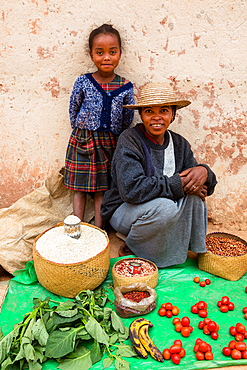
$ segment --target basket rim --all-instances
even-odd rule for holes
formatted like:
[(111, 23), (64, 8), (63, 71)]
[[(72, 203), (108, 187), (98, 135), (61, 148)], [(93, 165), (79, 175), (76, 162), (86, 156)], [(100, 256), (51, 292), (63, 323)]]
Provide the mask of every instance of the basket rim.
[(95, 226), (85, 222), (81, 222), (81, 225), (86, 225), (94, 228), (100, 231), (105, 235), (107, 240), (107, 244), (105, 248), (102, 251), (95, 255), (83, 261), (71, 263), (66, 263), (56, 262), (49, 260), (43, 256), (37, 251), (35, 243), (42, 235), (51, 229), (55, 228), (56, 227), (63, 226), (63, 221), (52, 226), (38, 235), (34, 240), (33, 243), (33, 252), (34, 250), (36, 254), (44, 260), (55, 265), (68, 266), (75, 266), (80, 264), (85, 263), (92, 260), (98, 256), (103, 252), (107, 250), (108, 247), (109, 249), (109, 238), (105, 230), (103, 230)]
[(156, 264), (151, 261), (147, 259), (136, 257), (132, 258), (134, 257), (130, 257), (128, 258), (124, 258), (118, 261), (114, 264), (112, 268), (117, 275), (122, 276), (118, 274), (117, 274), (116, 270), (116, 266), (124, 261), (129, 260), (138, 260), (136, 259), (140, 260), (150, 263), (155, 269), (155, 270), (152, 274), (148, 274), (151, 275), (157, 271), (158, 271), (158, 268)]
[[(208, 234), (207, 233), (206, 238), (214, 237), (213, 236), (217, 237), (224, 236), (228, 237), (229, 239), (236, 240), (243, 242), (243, 244), (247, 245), (247, 241), (246, 241), (240, 237), (239, 237), (236, 235), (224, 232), (213, 232)], [(226, 256), (215, 254), (210, 251), (206, 251), (205, 253), (202, 253), (202, 255), (205, 254), (210, 254), (216, 257), (221, 258), (237, 258), (242, 257), (247, 255), (247, 252), (244, 254), (237, 256)]]
[(231, 238), (235, 240), (238, 240), (242, 242), (246, 245), (247, 245), (247, 241), (236, 235), (224, 232), (213, 232), (208, 234), (207, 233), (206, 238), (209, 237), (216, 236), (216, 237), (221, 235), (225, 235), (227, 237)]

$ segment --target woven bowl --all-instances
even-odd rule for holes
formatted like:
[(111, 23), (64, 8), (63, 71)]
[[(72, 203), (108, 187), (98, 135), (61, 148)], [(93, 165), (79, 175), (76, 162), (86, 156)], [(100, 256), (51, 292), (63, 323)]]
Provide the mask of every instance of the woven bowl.
[(46, 232), (54, 227), (63, 226), (62, 222), (48, 229), (36, 237), (33, 243), (33, 255), (34, 265), (38, 280), (43, 287), (53, 293), (64, 297), (73, 298), (82, 290), (93, 290), (101, 284), (105, 279), (109, 270), (110, 260), (109, 239), (106, 232), (92, 225), (82, 222), (81, 224), (95, 228), (103, 233), (107, 240), (107, 245), (104, 250), (93, 257), (82, 262), (68, 264), (52, 262), (40, 255), (36, 248), (36, 242)]
[[(198, 259), (198, 268), (202, 270), (230, 281), (236, 281), (240, 279), (247, 271), (247, 254), (239, 256), (229, 257), (220, 256), (213, 253), (209, 251), (203, 254), (199, 254)], [(231, 239), (242, 242), (242, 243), (247, 244), (246, 241), (234, 235), (226, 233), (220, 232), (213, 233), (207, 234), (207, 238), (214, 237), (222, 237)]]
[[(131, 285), (135, 283), (141, 283), (145, 284), (154, 289), (157, 286), (158, 282), (158, 267), (152, 262), (148, 260), (141, 258), (124, 258), (124, 259), (117, 261), (113, 266), (112, 271), (112, 275), (114, 288), (118, 287), (119, 286), (126, 286)], [(148, 275), (144, 276), (139, 276), (138, 274), (134, 274), (130, 277), (127, 277), (123, 275), (119, 275), (116, 271), (116, 267), (121, 263), (124, 261), (128, 261), (130, 260), (132, 261), (139, 260), (147, 262), (153, 266), (154, 266), (155, 270), (154, 272)]]

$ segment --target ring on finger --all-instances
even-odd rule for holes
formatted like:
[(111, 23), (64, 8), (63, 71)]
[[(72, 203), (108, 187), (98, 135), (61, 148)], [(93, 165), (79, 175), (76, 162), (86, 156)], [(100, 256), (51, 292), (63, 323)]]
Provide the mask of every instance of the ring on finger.
[(196, 190), (196, 185), (195, 184), (192, 186), (194, 190), (195, 188)]

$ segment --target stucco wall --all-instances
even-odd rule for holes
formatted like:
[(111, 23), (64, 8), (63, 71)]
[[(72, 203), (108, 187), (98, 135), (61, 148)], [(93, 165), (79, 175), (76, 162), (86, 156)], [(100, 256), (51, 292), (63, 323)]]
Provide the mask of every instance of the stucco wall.
[(43, 180), (55, 169), (63, 165), (67, 142), (71, 131), (68, 113), (69, 96), (74, 82), (78, 75), (95, 70), (87, 52), (87, 39), (90, 31), (103, 23), (112, 23), (119, 31), (123, 39), (124, 49), (117, 72), (134, 82), (136, 97), (141, 86), (150, 81), (169, 81), (174, 87), (178, 95), (191, 100), (193, 104), (179, 112), (171, 128), (185, 136), (190, 142), (198, 160), (209, 164), (216, 173), (219, 181), (214, 195), (207, 200), (210, 220), (241, 229), (247, 229), (247, 194), (246, 187), (247, 157), (246, 114), (247, 110), (246, 81), (247, 10), (245, 0), (209, 0), (205, 1), (157, 0), (148, 1), (118, 0), (66, 0), (62, 1), (48, 0), (2, 0), (0, 6), (1, 47), (0, 86), (1, 145), (0, 156), (0, 207), (7, 207), (24, 195), (41, 185)]

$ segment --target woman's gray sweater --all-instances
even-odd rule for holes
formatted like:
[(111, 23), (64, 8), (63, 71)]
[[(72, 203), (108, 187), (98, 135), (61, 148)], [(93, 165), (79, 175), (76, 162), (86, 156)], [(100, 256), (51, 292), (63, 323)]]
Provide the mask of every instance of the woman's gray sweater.
[(182, 185), (181, 179), (179, 173), (186, 169), (200, 165), (208, 169), (208, 177), (205, 184), (207, 187), (207, 195), (211, 195), (217, 182), (216, 177), (212, 170), (206, 164), (198, 164), (194, 157), (189, 142), (180, 135), (169, 130), (172, 136), (174, 146), (175, 162), (175, 172), (173, 176), (169, 177), (165, 176), (162, 171), (164, 166), (164, 151), (167, 147), (169, 143), (169, 135), (167, 131), (165, 134), (165, 141), (163, 145), (159, 145), (148, 139), (140, 128), (140, 124), (132, 128), (126, 130), (119, 136), (117, 147), (114, 154), (112, 163), (111, 172), (112, 179), (110, 189), (105, 192), (101, 208), (101, 213), (103, 220), (110, 219), (115, 210), (124, 202), (135, 204), (141, 204), (156, 198), (164, 197), (175, 201), (185, 196)]

